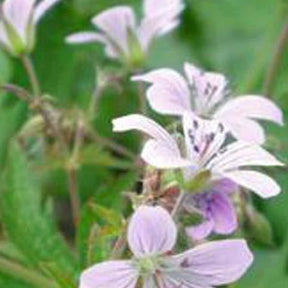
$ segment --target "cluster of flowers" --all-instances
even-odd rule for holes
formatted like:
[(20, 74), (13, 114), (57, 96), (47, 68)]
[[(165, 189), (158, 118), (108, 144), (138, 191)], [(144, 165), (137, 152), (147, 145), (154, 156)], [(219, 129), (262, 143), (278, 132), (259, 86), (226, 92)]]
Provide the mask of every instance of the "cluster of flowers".
[[(185, 77), (170, 69), (160, 69), (141, 75), (133, 76), (132, 81), (148, 82), (147, 99), (152, 109), (161, 114), (177, 116), (181, 121), (182, 134), (172, 135), (157, 123), (143, 115), (135, 114), (113, 120), (114, 132), (138, 130), (148, 135), (150, 139), (144, 145), (141, 156), (146, 163), (157, 169), (181, 169), (186, 182), (196, 181), (205, 173), (205, 188), (196, 194), (184, 192), (185, 200), (183, 204), (187, 210), (198, 211), (204, 220), (201, 224), (186, 228), (187, 234), (195, 240), (203, 240), (213, 232), (219, 234), (229, 234), (237, 230), (237, 214), (230, 195), (240, 186), (250, 190), (264, 198), (272, 197), (280, 193), (280, 188), (274, 180), (260, 172), (246, 168), (253, 166), (279, 166), (284, 165), (260, 146), (265, 140), (265, 131), (256, 120), (267, 120), (283, 125), (283, 116), (281, 110), (269, 100), (257, 95), (247, 95), (233, 99), (228, 98), (230, 94), (227, 78), (220, 74), (204, 71), (187, 62), (184, 67)], [(161, 206), (148, 206), (144, 204), (137, 209), (130, 222), (128, 233), (129, 246), (134, 256), (130, 261), (111, 261), (93, 266), (82, 274), (80, 288), (104, 287), (133, 288), (139, 283), (148, 288), (201, 287), (211, 287), (230, 283), (240, 278), (252, 263), (253, 257), (244, 240), (232, 240), (216, 241), (200, 245), (181, 254), (174, 255), (173, 250), (176, 240), (177, 229), (171, 215)], [(184, 6), (181, 0), (163, 0), (159, 1), (145, 0), (144, 5), (145, 17), (137, 28), (134, 13), (130, 7), (117, 7), (108, 10), (93, 18), (93, 24), (99, 28), (100, 32), (83, 32), (72, 35), (67, 38), (68, 43), (102, 42), (105, 46), (108, 57), (135, 64), (146, 55), (152, 39), (173, 29), (179, 22), (179, 15)]]
[[(212, 233), (227, 235), (237, 230), (237, 214), (230, 196), (240, 187), (249, 189), (265, 199), (280, 194), (280, 187), (273, 179), (262, 173), (246, 167), (280, 166), (284, 165), (261, 146), (265, 141), (265, 132), (257, 120), (267, 120), (283, 125), (283, 116), (281, 110), (269, 100), (257, 95), (250, 95), (229, 99), (230, 93), (227, 79), (221, 74), (203, 71), (192, 64), (185, 63), (185, 77), (170, 69), (160, 69), (141, 75), (134, 76), (133, 81), (148, 82), (147, 98), (150, 105), (156, 112), (176, 116), (178, 125), (177, 134), (171, 134), (157, 123), (143, 115), (135, 114), (113, 120), (114, 131), (121, 132), (137, 129), (151, 138), (144, 144), (141, 156), (148, 165), (161, 170), (180, 170), (185, 183), (196, 182), (205, 174), (205, 185), (200, 192), (187, 191), (181, 186), (185, 200), (183, 204), (187, 210), (198, 211), (203, 219), (202, 223), (186, 229), (187, 234), (195, 240), (204, 240)], [(134, 288), (142, 284), (146, 288), (209, 288), (230, 283), (239, 279), (251, 265), (253, 258), (245, 240), (222, 240), (199, 245), (181, 254), (173, 254), (177, 238), (177, 228), (171, 214), (162, 206), (153, 206), (143, 203), (136, 210), (129, 224), (128, 233), (128, 243), (133, 255), (132, 260), (122, 261), (111, 261), (96, 265), (83, 272), (80, 281), (80, 288)], [(122, 6), (109, 9), (94, 18), (92, 22), (100, 32), (82, 32), (67, 37), (67, 43), (101, 42), (104, 46), (107, 56), (134, 67), (142, 64), (147, 54), (152, 40), (169, 32), (178, 25), (180, 14), (184, 8), (183, 0), (144, 0), (144, 18), (137, 26), (136, 15), (130, 7)], [(48, 9), (60, 0), (44, 0), (37, 5), (35, 0), (5, 0), (1, 6), (0, 15), (0, 45), (15, 57), (32, 52), (35, 42), (36, 25)]]

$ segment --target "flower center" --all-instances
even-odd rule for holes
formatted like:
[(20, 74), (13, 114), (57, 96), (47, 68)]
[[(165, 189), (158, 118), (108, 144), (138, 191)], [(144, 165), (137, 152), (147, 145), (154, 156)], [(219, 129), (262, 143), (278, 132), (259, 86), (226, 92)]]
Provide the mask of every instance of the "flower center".
[(143, 257), (135, 259), (135, 263), (139, 274), (144, 275), (148, 275), (155, 274), (156, 272), (160, 267), (160, 257), (158, 256), (146, 256), (148, 257)]

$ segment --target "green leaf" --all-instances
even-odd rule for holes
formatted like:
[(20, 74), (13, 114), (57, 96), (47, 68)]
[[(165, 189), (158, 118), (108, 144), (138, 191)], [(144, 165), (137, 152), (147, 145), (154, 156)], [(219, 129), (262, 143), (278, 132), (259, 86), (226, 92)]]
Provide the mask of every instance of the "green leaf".
[(6, 227), (9, 238), (33, 266), (38, 267), (46, 263), (53, 263), (62, 274), (65, 279), (65, 277), (73, 279), (77, 271), (76, 260), (60, 234), (57, 230), (56, 226), (52, 219), (47, 217), (47, 213), (43, 212), (41, 193), (38, 183), (35, 178), (35, 171), (32, 170), (23, 153), (15, 142), (12, 142), (10, 146), (8, 166), (5, 174), (3, 178), (4, 187), (4, 191), (1, 196), (1, 206), (2, 218)]

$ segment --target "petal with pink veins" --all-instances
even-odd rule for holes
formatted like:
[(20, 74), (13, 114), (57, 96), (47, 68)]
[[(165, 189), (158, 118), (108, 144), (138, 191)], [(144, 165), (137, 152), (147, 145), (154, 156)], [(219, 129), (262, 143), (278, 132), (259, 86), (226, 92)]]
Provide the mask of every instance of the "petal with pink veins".
[(163, 208), (159, 206), (154, 207), (148, 206), (140, 206), (135, 212), (129, 224), (128, 231), (128, 241), (130, 248), (136, 257), (158, 254), (160, 255), (171, 251), (174, 246), (176, 242), (177, 236), (177, 229), (175, 224), (170, 214)]
[(138, 274), (131, 261), (109, 261), (103, 263), (97, 264), (86, 270), (82, 273), (80, 280), (80, 288), (135, 288), (137, 283), (138, 278)]
[(178, 287), (185, 287), (189, 288), (200, 287), (210, 288), (215, 286), (228, 284), (239, 280), (252, 264), (253, 260), (253, 256), (247, 245), (246, 240), (224, 240), (222, 241), (216, 241), (200, 245), (195, 248), (178, 255), (174, 256), (174, 258), (179, 264), (179, 271), (174, 271), (172, 277), (173, 278), (178, 280), (183, 286)]
[(136, 23), (134, 11), (128, 6), (117, 6), (104, 11), (98, 15), (92, 20), (93, 24), (99, 28), (101, 32), (105, 34), (107, 39), (115, 46), (120, 50), (119, 53), (129, 54), (128, 37), (129, 30), (131, 31), (135, 31), (135, 21)]

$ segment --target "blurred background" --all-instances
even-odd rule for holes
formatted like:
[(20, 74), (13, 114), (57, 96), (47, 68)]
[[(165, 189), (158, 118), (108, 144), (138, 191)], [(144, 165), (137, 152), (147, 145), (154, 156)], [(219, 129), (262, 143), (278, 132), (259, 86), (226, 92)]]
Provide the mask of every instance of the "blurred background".
[[(288, 43), (281, 45), (288, 41), (288, 0), (185, 0), (187, 4), (180, 27), (172, 33), (154, 42), (146, 69), (164, 67), (175, 68), (181, 72), (185, 61), (195, 63), (205, 69), (225, 73), (230, 80), (235, 95), (268, 93), (270, 97), (280, 105), (286, 115), (288, 114)], [(71, 218), (69, 210), (69, 196), (66, 176), (60, 164), (52, 157), (41, 158), (41, 142), (30, 140), (29, 147), (34, 163), (32, 172), (40, 186), (39, 191), (28, 193), (30, 172), (19, 176), (18, 191), (13, 194), (1, 193), (0, 200), (1, 217), (0, 256), (4, 259), (15, 259), (26, 267), (36, 267), (46, 271), (64, 283), (62, 287), (74, 287), (62, 279), (63, 271), (58, 267), (64, 267), (65, 272), (77, 275), (77, 271), (81, 271), (81, 251), (86, 249), (89, 234), (87, 230), (92, 221), (86, 205), (93, 198), (98, 205), (120, 212), (123, 207), (123, 192), (132, 190), (137, 179), (137, 173), (123, 162), (116, 159), (114, 154), (100, 145), (91, 145), (82, 153), (81, 166), (78, 173), (80, 194), (83, 205), (83, 225), (76, 236), (80, 255), (80, 264), (63, 243), (62, 238), (56, 229), (60, 228), (68, 242), (72, 242), (74, 231), (69, 225)], [(89, 19), (102, 10), (118, 4), (132, 5), (141, 14), (142, 0), (64, 0), (45, 17), (38, 30), (37, 45), (33, 58), (43, 91), (57, 99), (57, 105), (69, 112), (80, 109), (86, 109), (96, 84), (97, 75), (105, 70), (117, 71), (117, 65), (108, 61), (101, 45), (67, 46), (63, 40), (66, 36), (77, 31), (93, 29)], [(246, 288), (288, 288), (288, 174), (286, 169), (274, 171), (269, 168), (269, 173), (276, 177), (283, 189), (283, 194), (266, 202), (255, 198), (255, 204), (260, 213), (259, 219), (245, 236), (250, 240), (256, 255), (255, 265), (243, 280), (233, 287)], [(114, 117), (137, 111), (137, 96), (136, 87), (127, 79), (126, 85), (120, 89), (107, 88), (100, 99), (93, 125), (100, 135), (110, 138), (137, 152), (139, 141), (137, 135), (113, 135), (111, 121)], [(15, 160), (14, 167), (8, 169), (26, 169), (25, 162), (17, 162), (16, 156), (8, 152), (12, 138), (19, 133), (31, 115), (26, 104), (20, 102), (14, 95), (2, 93), (0, 99), (0, 169), (2, 178), (7, 176), (7, 157)], [(27, 77), (20, 63), (0, 50), (0, 84), (13, 83), (29, 88)], [(269, 137), (266, 147), (288, 164), (288, 134), (287, 127), (282, 128), (271, 125), (266, 125)], [(18, 288), (35, 287), (21, 280), (21, 271), (13, 276), (4, 260), (0, 259), (0, 287)], [(95, 250), (97, 262), (105, 257), (105, 241), (101, 242)], [(273, 77), (268, 77), (271, 64), (279, 51), (281, 55)], [(167, 124), (172, 119), (161, 118), (150, 111), (152, 115)], [(267, 86), (267, 76), (270, 80)]]

